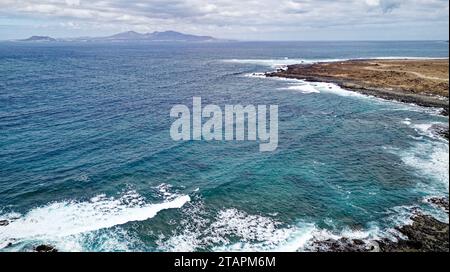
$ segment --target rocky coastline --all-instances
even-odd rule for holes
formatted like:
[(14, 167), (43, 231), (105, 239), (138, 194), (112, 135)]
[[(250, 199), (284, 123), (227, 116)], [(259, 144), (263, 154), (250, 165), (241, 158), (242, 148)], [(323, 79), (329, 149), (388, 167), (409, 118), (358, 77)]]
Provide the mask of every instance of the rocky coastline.
[(313, 82), (323, 82), (332, 83), (348, 90), (389, 100), (415, 104), (426, 107), (442, 108), (442, 115), (448, 116), (449, 108), (449, 94), (448, 90), (449, 86), (448, 75), (448, 60), (350, 60), (339, 62), (329, 62), (310, 64), (299, 64), (287, 66), (287, 69), (280, 69), (275, 72), (269, 72), (265, 74), (268, 77), (277, 77), (297, 79)]
[[(367, 241), (356, 239), (345, 238), (337, 239), (320, 240), (314, 241), (309, 245), (308, 250), (318, 252), (449, 252), (449, 225), (419, 211), (415, 211), (411, 217), (412, 224), (403, 226), (396, 227), (397, 235), (394, 240), (385, 238), (384, 239)], [(440, 198), (433, 198), (428, 200), (429, 203), (445, 210), (448, 215), (449, 205), (448, 199)]]

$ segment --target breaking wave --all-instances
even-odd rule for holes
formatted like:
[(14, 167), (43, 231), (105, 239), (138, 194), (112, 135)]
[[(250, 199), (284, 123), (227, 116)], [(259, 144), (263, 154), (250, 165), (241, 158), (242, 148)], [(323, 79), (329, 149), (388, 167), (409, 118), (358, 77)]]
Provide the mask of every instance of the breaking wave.
[[(386, 238), (395, 241), (400, 234), (393, 228), (382, 229), (375, 223), (369, 224), (368, 229), (337, 228), (333, 226), (329, 229), (320, 228), (316, 224), (302, 221), (294, 225), (287, 225), (270, 216), (255, 215), (233, 208), (219, 211), (212, 220), (205, 218), (206, 212), (200, 208), (193, 207), (189, 213), (190, 221), (186, 220), (170, 237), (160, 236), (158, 243), (160, 251), (181, 252), (190, 252), (207, 249), (211, 251), (226, 252), (291, 252), (300, 251), (304, 252), (316, 250), (313, 243), (330, 240), (338, 240), (342, 238), (363, 240), (368, 245), (374, 244), (374, 241)], [(402, 225), (410, 224), (411, 209), (404, 207), (398, 207), (386, 221)]]
[(282, 69), (289, 65), (300, 64), (310, 64), (322, 62), (331, 62), (344, 61), (349, 59), (301, 59), (293, 58), (295, 59), (287, 58), (282, 58), (278, 59), (227, 59), (222, 61), (228, 63), (244, 64), (248, 64), (264, 66), (269, 67), (276, 69)]
[[(0, 228), (0, 246), (4, 247), (10, 243), (15, 243), (27, 240), (60, 240), (61, 237), (70, 237), (76, 235), (105, 229), (135, 221), (143, 221), (154, 217), (161, 211), (168, 209), (178, 209), (190, 201), (189, 195), (177, 195), (168, 193), (166, 186), (161, 186), (160, 191), (167, 201), (160, 203), (147, 203), (146, 199), (134, 191), (127, 192), (118, 198), (108, 197), (105, 195), (99, 195), (83, 202), (73, 201), (66, 201), (50, 203), (44, 206), (35, 208), (22, 215), (16, 213), (1, 215), (0, 218), (5, 218), (9, 221), (9, 224)], [(77, 239), (72, 237), (69, 241)]]

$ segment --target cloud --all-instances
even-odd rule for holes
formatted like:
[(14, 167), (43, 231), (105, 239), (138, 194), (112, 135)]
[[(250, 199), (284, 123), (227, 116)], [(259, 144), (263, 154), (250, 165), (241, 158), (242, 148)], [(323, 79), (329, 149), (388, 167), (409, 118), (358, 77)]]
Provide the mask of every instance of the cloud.
[(7, 16), (11, 18), (26, 18), (30, 21), (35, 20), (47, 20), (49, 25), (53, 22), (60, 27), (64, 25), (76, 25), (80, 31), (97, 29), (101, 31), (134, 30), (147, 31), (171, 29), (211, 35), (219, 32), (227, 37), (243, 36), (247, 33), (261, 33), (261, 37), (270, 32), (274, 33), (281, 31), (288, 33), (300, 33), (317, 29), (329, 29), (334, 32), (337, 28), (346, 28), (347, 32), (353, 28), (371, 25), (395, 27), (400, 24), (428, 24), (433, 22), (448, 23), (448, 1), (438, 0), (296, 0), (137, 0), (0, 0), (0, 18)]
[(394, 10), (395, 9), (400, 8), (404, 1), (402, 0), (367, 0), (365, 1), (368, 6), (372, 8), (378, 8), (384, 13), (388, 13)]
[(80, 0), (65, 0), (66, 4), (70, 6), (79, 6), (80, 4)]

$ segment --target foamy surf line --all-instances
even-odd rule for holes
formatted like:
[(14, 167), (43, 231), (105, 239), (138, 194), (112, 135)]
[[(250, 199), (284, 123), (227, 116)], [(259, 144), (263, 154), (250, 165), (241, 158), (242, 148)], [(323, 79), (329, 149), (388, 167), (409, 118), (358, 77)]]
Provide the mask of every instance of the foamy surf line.
[(327, 93), (331, 93), (342, 96), (351, 96), (355, 97), (364, 98), (376, 99), (380, 101), (387, 102), (396, 102), (382, 99), (352, 91), (347, 90), (342, 88), (338, 85), (334, 83), (320, 82), (312, 82), (299, 79), (278, 77), (268, 77), (263, 73), (247, 73), (243, 76), (250, 78), (264, 79), (275, 80), (288, 83), (286, 85), (277, 89), (280, 90), (295, 91), (301, 93), (307, 94), (314, 93), (319, 93), (323, 92)]
[(357, 60), (448, 60), (448, 57), (444, 58), (436, 57), (417, 57), (395, 56), (387, 56), (383, 57), (372, 57), (350, 58), (328, 58), (315, 59), (289, 58), (267, 59), (224, 59), (220, 61), (227, 63), (246, 64), (250, 64), (263, 66), (267, 66), (272, 68), (281, 69), (285, 68), (290, 65), (303, 64), (311, 64), (327, 62), (339, 62)]
[(246, 73), (241, 75), (244, 77), (258, 79), (263, 79), (274, 80), (289, 83), (285, 86), (277, 89), (280, 90), (294, 91), (300, 93), (307, 94), (324, 92), (325, 93), (332, 93), (341, 96), (362, 98), (383, 103), (387, 103), (395, 105), (399, 107), (397, 110), (404, 110), (425, 112), (431, 115), (441, 116), (442, 108), (421, 106), (413, 103), (407, 103), (393, 99), (387, 99), (350, 90), (345, 89), (334, 83), (309, 81), (300, 79), (271, 76), (266, 76), (266, 73), (256, 72), (252, 73)]
[[(357, 230), (346, 227), (337, 227), (330, 218), (328, 221), (329, 229), (321, 228), (312, 222), (301, 221), (294, 225), (285, 225), (274, 218), (261, 215), (252, 214), (233, 208), (219, 211), (212, 221), (206, 221), (194, 213), (189, 216), (192, 222), (186, 222), (179, 226), (178, 230), (174, 232), (172, 236), (161, 236), (157, 243), (160, 251), (179, 252), (194, 252), (200, 250), (204, 250), (206, 245), (211, 251), (220, 252), (293, 252), (297, 251), (304, 252), (321, 250), (326, 251), (333, 251), (327, 246), (327, 242), (340, 243), (341, 239), (348, 241), (359, 240), (364, 244), (354, 244), (354, 248), (363, 248), (367, 251), (380, 251), (378, 242), (385, 239), (395, 242), (404, 236), (395, 228), (413, 224), (411, 217), (414, 210), (421, 208), (417, 206), (402, 206), (392, 208), (389, 215), (379, 222), (369, 222), (366, 228)], [(384, 225), (388, 222), (390, 226)]]
[(303, 64), (311, 64), (323, 62), (333, 62), (346, 61), (350, 59), (302, 59), (296, 58), (292, 59), (288, 58), (281, 58), (279, 59), (225, 59), (220, 61), (227, 63), (246, 64), (251, 64), (255, 65), (266, 66), (279, 69), (287, 67), (288, 65)]
[[(332, 218), (325, 218), (324, 222), (328, 227), (319, 227), (316, 222), (301, 219), (295, 224), (286, 224), (277, 220), (277, 213), (267, 215), (253, 214), (234, 208), (221, 210), (217, 212), (213, 220), (205, 220), (201, 216), (206, 214), (202, 209), (203, 205), (199, 205), (200, 210), (193, 208), (188, 215), (191, 221), (182, 223), (172, 236), (168, 237), (164, 236), (159, 240), (160, 250), (181, 252), (203, 250), (207, 245), (212, 251), (223, 252), (285, 252), (334, 251), (332, 245), (338, 245), (342, 243), (350, 243), (345, 246), (354, 250), (373, 251), (380, 251), (380, 246), (384, 243), (396, 243), (401, 239), (409, 239), (399, 229), (405, 226), (411, 226), (414, 222), (414, 217), (418, 212), (448, 223), (448, 215), (436, 206), (430, 206), (429, 203), (420, 202), (409, 206), (395, 206), (385, 211), (385, 217), (369, 222), (362, 229), (355, 229), (349, 226), (337, 224)], [(191, 208), (196, 206), (195, 202)]]
[(1, 218), (13, 218), (8, 225), (0, 227), (0, 248), (7, 246), (11, 242), (19, 242), (27, 240), (50, 240), (105, 229), (135, 221), (144, 221), (155, 217), (159, 212), (169, 209), (179, 209), (192, 199), (187, 195), (171, 195), (165, 202), (154, 204), (146, 203), (145, 199), (133, 190), (126, 193), (119, 198), (107, 197), (103, 195), (96, 196), (88, 201), (82, 202), (70, 201), (54, 202), (41, 207), (34, 208), (22, 216), (15, 214), (0, 215)]

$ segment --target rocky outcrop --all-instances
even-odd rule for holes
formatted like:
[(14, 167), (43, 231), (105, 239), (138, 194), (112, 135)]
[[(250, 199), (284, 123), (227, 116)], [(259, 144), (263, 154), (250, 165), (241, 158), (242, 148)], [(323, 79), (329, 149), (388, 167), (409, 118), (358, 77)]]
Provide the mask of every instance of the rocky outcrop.
[(448, 126), (434, 125), (433, 125), (432, 129), (434, 134), (438, 135), (439, 136), (448, 140), (449, 140), (449, 128)]
[(394, 100), (407, 103), (413, 103), (422, 106), (443, 108), (442, 114), (448, 116), (449, 102), (448, 60), (352, 60), (348, 61), (310, 64), (301, 64), (288, 66), (287, 70), (281, 70), (271, 73), (265, 73), (269, 77), (280, 77), (298, 79), (309, 81), (334, 83), (345, 89), (390, 100)]
[[(388, 239), (375, 240), (371, 241), (366, 241), (355, 239), (344, 238), (313, 241), (307, 248), (309, 251), (322, 252), (372, 252), (376, 251), (387, 252), (449, 252), (449, 224), (440, 221), (428, 215), (416, 211), (416, 213), (411, 218), (412, 224), (395, 228), (399, 234), (396, 238), (396, 241)], [(432, 198), (427, 201), (443, 209), (448, 213), (449, 207), (448, 199), (440, 198)]]
[(380, 242), (380, 250), (386, 252), (449, 252), (449, 224), (441, 222), (432, 217), (427, 215), (419, 214), (413, 218), (413, 224), (398, 228), (399, 232), (406, 236), (408, 239), (401, 239), (397, 242), (386, 240)]
[(48, 245), (46, 245), (42, 244), (44, 245), (40, 245), (34, 248), (34, 251), (39, 252), (58, 252), (58, 251), (55, 247)]
[(374, 252), (379, 251), (379, 245), (375, 242), (368, 242), (358, 239), (340, 238), (342, 239), (329, 239), (322, 241), (314, 241), (308, 248), (309, 251), (320, 252)]
[(431, 198), (427, 200), (427, 202), (438, 207), (442, 209), (448, 214), (449, 214), (449, 199), (445, 198), (440, 198), (434, 197), (436, 198)]

